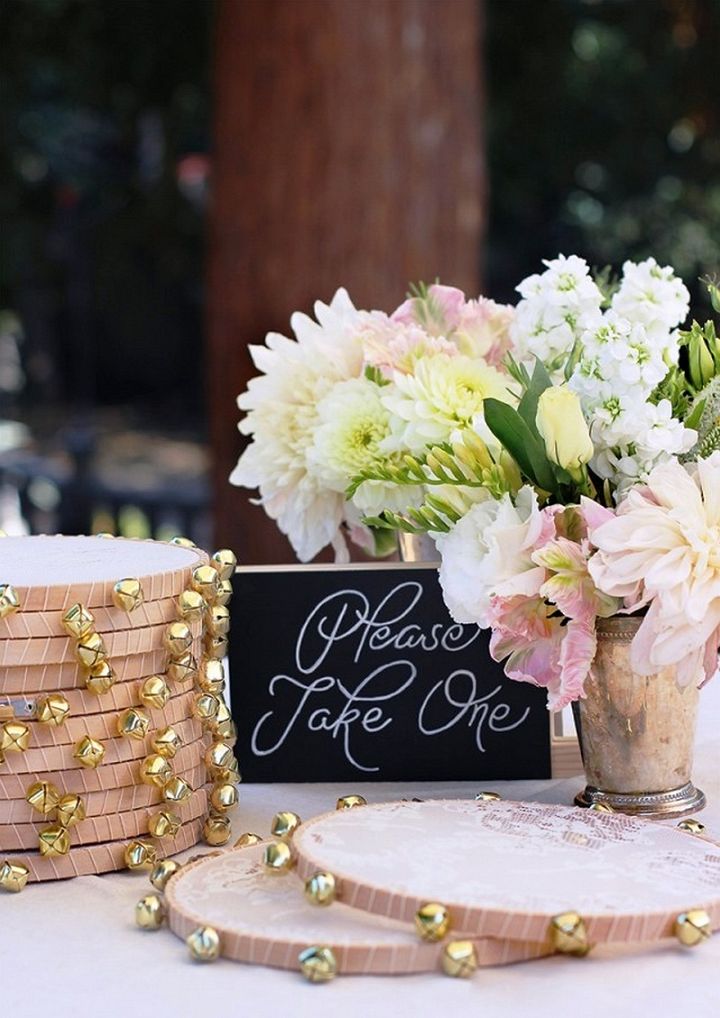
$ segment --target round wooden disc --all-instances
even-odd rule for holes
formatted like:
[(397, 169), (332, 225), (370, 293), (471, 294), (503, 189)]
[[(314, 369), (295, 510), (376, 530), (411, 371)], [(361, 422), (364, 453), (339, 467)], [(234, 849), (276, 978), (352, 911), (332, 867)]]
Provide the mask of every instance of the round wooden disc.
[[(22, 863), (29, 869), (29, 882), (63, 879), (79, 876), (97, 874), (125, 869), (124, 853), (128, 843), (125, 839), (101, 844), (71, 848), (67, 855), (44, 859), (35, 853), (5, 853), (2, 859), (14, 863)], [(205, 819), (201, 817), (185, 824), (174, 839), (150, 840), (156, 850), (158, 859), (164, 858), (192, 847), (200, 840)]]
[[(158, 804), (137, 809), (95, 817), (89, 817), (68, 829), (72, 846), (99, 844), (109, 841), (148, 836), (148, 819), (162, 809)], [(39, 817), (36, 823), (17, 825), (0, 825), (0, 852), (15, 851), (37, 851), (39, 833), (53, 821)], [(199, 787), (186, 802), (170, 811), (178, 815), (185, 822), (196, 819), (207, 812), (207, 790)]]
[[(25, 753), (8, 753), (2, 768), (2, 775), (33, 775), (37, 773), (60, 772), (67, 774), (82, 767), (74, 756), (75, 743), (61, 745), (30, 748)], [(154, 751), (151, 746), (152, 732), (141, 740), (118, 736), (116, 729), (114, 736), (101, 742), (105, 750), (102, 767), (116, 765), (125, 762), (141, 760)], [(200, 722), (193, 718), (187, 717), (173, 725), (184, 746), (197, 743), (203, 737), (203, 730)]]
[[(298, 953), (313, 944), (332, 947), (340, 972), (347, 974), (399, 974), (437, 970), (444, 945), (423, 943), (411, 926), (358, 912), (338, 902), (324, 909), (310, 905), (304, 897), (303, 884), (292, 874), (278, 877), (265, 875), (262, 864), (263, 844), (209, 856), (183, 867), (167, 885), (165, 893), (169, 927), (183, 940), (199, 925), (209, 925), (219, 932), (223, 956), (237, 961), (298, 970)], [(478, 940), (475, 944), (479, 965), (499, 965), (549, 953), (541, 944), (516, 944), (494, 940)]]
[[(10, 774), (5, 770), (0, 770), (0, 800), (8, 798), (23, 798), (29, 785), (36, 781), (46, 780), (56, 785), (63, 794), (70, 793), (84, 794), (95, 791), (106, 790), (139, 783), (139, 759), (115, 764), (103, 764), (96, 769), (79, 768), (58, 771), (53, 769), (37, 771), (31, 775), (25, 774)], [(209, 740), (205, 737), (181, 748), (172, 762), (174, 774), (182, 774), (184, 769), (195, 767), (203, 758)]]
[[(95, 608), (92, 612), (94, 619), (94, 629), (103, 634), (123, 630), (167, 624), (178, 618), (177, 598), (166, 598), (158, 601), (144, 602), (130, 613), (118, 608)], [(61, 637), (69, 639), (62, 623), (65, 611), (38, 611), (32, 612), (23, 610), (14, 613), (3, 620), (0, 636), (16, 639), (27, 639)]]
[(135, 578), (140, 581), (146, 601), (155, 601), (177, 596), (189, 585), (193, 568), (209, 560), (203, 551), (152, 541), (142, 541), (117, 538), (112, 540), (95, 537), (33, 536), (3, 538), (1, 583), (14, 586), (18, 594), (21, 611), (63, 611), (78, 601), (90, 609), (113, 606), (112, 594), (115, 583), (122, 578)]
[[(90, 792), (82, 796), (87, 817), (100, 817), (117, 812), (127, 812), (144, 807), (152, 806), (159, 809), (162, 804), (162, 796), (159, 788), (134, 782), (126, 786)], [(32, 808), (23, 794), (21, 798), (7, 799), (0, 799), (0, 824), (26, 824), (38, 820), (38, 812)], [(206, 769), (204, 763), (180, 772), (192, 788), (200, 788), (206, 780)]]
[[(85, 735), (102, 741), (117, 737), (118, 711), (113, 709), (89, 715), (75, 715), (71, 712), (61, 726), (42, 724), (32, 719), (25, 721), (30, 730), (30, 748), (73, 745)], [(194, 702), (198, 694), (190, 687), (188, 691), (170, 698), (163, 709), (148, 708), (141, 705), (137, 693), (131, 698), (126, 706), (135, 706), (150, 719), (149, 733), (191, 718)], [(12, 754), (8, 754), (6, 761), (12, 761)]]
[[(27, 690), (42, 690), (46, 693), (74, 687), (85, 688), (86, 671), (78, 664), (71, 662), (53, 664), (22, 666), (3, 669), (2, 676), (2, 695), (24, 695)], [(117, 682), (129, 681), (155, 674), (165, 674), (169, 657), (164, 649), (151, 652), (131, 655), (114, 659), (111, 663)], [(190, 650), (198, 661), (202, 648), (201, 642), (197, 639)]]
[(423, 903), (440, 902), (449, 909), (453, 930), (472, 936), (491, 936), (503, 939), (545, 942), (552, 916), (574, 910), (584, 918), (590, 943), (652, 941), (672, 936), (677, 914), (692, 908), (705, 908), (715, 929), (720, 923), (720, 854), (717, 843), (689, 833), (620, 814), (606, 814), (569, 807), (519, 802), (475, 802), (444, 800), (370, 805), (320, 816), (301, 826), (294, 836), (299, 875), (305, 879), (317, 870), (331, 871), (340, 882), (344, 904), (409, 923)]
[[(0, 668), (7, 668), (76, 662), (75, 641), (68, 636), (25, 639), (3, 639), (0, 632)], [(112, 662), (129, 656), (165, 650), (164, 640), (167, 629), (167, 624), (146, 627), (120, 630), (103, 634), (108, 659)], [(202, 621), (196, 621), (189, 624), (196, 651), (202, 634)]]

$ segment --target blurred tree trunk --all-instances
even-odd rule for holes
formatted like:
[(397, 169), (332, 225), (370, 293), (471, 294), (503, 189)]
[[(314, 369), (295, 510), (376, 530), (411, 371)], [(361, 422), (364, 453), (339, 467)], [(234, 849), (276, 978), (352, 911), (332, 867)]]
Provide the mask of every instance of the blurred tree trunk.
[(485, 177), (482, 151), (481, 0), (219, 0), (216, 40), (214, 186), (209, 230), (208, 373), (213, 451), (217, 542), (231, 545), (244, 563), (294, 561), (289, 546), (244, 490), (231, 487), (227, 479), (242, 447), (235, 398), (254, 373), (245, 347), (262, 341), (267, 330), (289, 331), (288, 318), (295, 308), (310, 312), (315, 299), (329, 300), (339, 284), (347, 287), (356, 306), (390, 310), (402, 300), (410, 281), (442, 279), (476, 294), (485, 221)]

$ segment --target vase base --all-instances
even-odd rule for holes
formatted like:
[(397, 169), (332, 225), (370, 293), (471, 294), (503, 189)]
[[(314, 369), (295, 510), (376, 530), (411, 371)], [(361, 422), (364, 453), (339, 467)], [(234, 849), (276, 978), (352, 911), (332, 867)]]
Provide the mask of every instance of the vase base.
[(707, 804), (704, 793), (689, 782), (682, 787), (663, 792), (651, 793), (620, 793), (604, 791), (588, 785), (585, 789), (576, 795), (574, 801), (577, 806), (588, 808), (595, 804), (606, 805), (614, 811), (630, 815), (661, 819), (661, 818), (685, 816), (701, 809)]

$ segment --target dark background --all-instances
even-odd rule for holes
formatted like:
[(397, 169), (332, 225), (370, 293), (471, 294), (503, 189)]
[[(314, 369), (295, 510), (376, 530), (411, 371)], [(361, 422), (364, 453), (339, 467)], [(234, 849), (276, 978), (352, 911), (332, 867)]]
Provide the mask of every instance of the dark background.
[[(720, 0), (237, 0), (6, 0), (2, 3), (0, 198), (0, 526), (20, 527), (20, 513), (34, 529), (117, 529), (130, 534), (192, 532), (199, 540), (242, 543), (248, 527), (256, 528), (260, 559), (286, 555), (282, 541), (225, 479), (240, 448), (233, 398), (250, 373), (244, 348), (270, 328), (283, 328), (291, 311), (345, 283), (361, 305), (398, 303), (409, 276), (422, 274), (512, 301), (514, 284), (559, 252), (579, 254), (598, 267), (648, 255), (674, 265), (692, 289), (697, 316), (706, 312), (697, 277), (720, 269)], [(436, 158), (423, 157), (434, 130), (441, 136)]]

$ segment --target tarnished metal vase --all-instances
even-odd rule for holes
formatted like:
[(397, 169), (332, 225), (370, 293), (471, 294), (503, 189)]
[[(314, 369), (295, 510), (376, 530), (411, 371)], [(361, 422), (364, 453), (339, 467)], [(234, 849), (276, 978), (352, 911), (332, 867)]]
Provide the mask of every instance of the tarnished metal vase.
[(423, 563), (440, 561), (440, 556), (433, 538), (428, 534), (411, 534), (398, 532), (398, 549), (401, 561)]
[(678, 688), (674, 666), (647, 677), (633, 672), (630, 662), (630, 644), (642, 621), (641, 617), (618, 616), (608, 619), (598, 619), (597, 651), (585, 688), (586, 697), (572, 704), (588, 786), (574, 798), (577, 805), (588, 807), (595, 803), (602, 803), (619, 812), (658, 818), (694, 813), (705, 805), (705, 796), (691, 781), (698, 697), (696, 685)]

